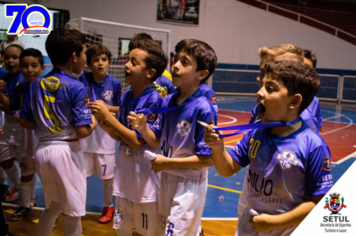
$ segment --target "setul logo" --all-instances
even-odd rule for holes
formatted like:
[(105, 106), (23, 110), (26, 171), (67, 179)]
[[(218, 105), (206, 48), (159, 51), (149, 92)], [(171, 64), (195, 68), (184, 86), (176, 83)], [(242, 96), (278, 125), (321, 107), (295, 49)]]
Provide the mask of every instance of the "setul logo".
[[(45, 7), (41, 5), (35, 4), (29, 6), (29, 8), (27, 4), (5, 4), (5, 17), (10, 18), (14, 18), (6, 34), (13, 35), (21, 35), (22, 33), (26, 35), (49, 34), (50, 30), (51, 22), (52, 21), (50, 12)], [(36, 20), (28, 22), (28, 18), (32, 13), (36, 13), (42, 15), (42, 20)]]

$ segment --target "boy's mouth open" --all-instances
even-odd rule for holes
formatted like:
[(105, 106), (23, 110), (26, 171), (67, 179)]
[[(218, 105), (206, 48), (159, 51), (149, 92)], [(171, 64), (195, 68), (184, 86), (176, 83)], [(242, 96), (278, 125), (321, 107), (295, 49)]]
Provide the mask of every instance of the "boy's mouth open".
[(127, 77), (131, 75), (129, 72), (125, 71), (125, 77)]
[(265, 106), (260, 102), (259, 104), (258, 102), (259, 107), (259, 111), (258, 116), (261, 120), (266, 110)]
[(180, 76), (176, 73), (172, 73), (172, 76), (174, 77), (178, 77)]

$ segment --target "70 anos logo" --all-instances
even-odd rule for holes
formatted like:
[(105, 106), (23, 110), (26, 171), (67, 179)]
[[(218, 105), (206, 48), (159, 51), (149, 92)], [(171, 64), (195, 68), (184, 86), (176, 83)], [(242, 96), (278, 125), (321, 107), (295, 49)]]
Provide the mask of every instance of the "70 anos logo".
[[(34, 4), (28, 7), (28, 4), (5, 4), (5, 17), (10, 18), (14, 18), (6, 34), (12, 35), (16, 35), (16, 34), (20, 35), (23, 33), (26, 35), (49, 34), (51, 23), (51, 15), (49, 11), (44, 6), (40, 5)], [(31, 14), (35, 12), (42, 15), (44, 19), (28, 22), (28, 19)], [(23, 29), (19, 30), (19, 29), (22, 24)]]

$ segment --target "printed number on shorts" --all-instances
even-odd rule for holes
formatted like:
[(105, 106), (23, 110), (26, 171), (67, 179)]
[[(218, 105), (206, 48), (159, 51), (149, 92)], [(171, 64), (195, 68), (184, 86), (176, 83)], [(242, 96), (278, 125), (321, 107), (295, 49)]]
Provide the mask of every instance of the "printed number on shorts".
[(49, 104), (50, 103), (55, 103), (56, 98), (52, 96), (50, 96), (44, 95), (44, 112), (45, 118), (50, 119), (51, 119), (55, 127), (55, 129), (53, 129), (49, 127), (47, 128), (52, 132), (50, 133), (55, 134), (63, 131), (63, 129), (61, 128), (58, 120), (54, 114), (50, 113)]
[(105, 176), (106, 168), (107, 165), (101, 165), (104, 167), (103, 176)]
[(148, 225), (147, 216), (147, 214), (142, 213), (142, 228), (147, 229)]
[(167, 233), (166, 236), (173, 236), (173, 231), (172, 230), (174, 227), (174, 223), (170, 222), (167, 229)]

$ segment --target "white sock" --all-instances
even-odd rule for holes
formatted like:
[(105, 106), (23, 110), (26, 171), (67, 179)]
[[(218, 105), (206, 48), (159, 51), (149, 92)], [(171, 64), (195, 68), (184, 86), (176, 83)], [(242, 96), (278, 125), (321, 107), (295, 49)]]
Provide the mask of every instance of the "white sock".
[(200, 234), (202, 230), (201, 224), (200, 226), (199, 224), (198, 233), (197, 231), (197, 236), (200, 236)]
[(16, 188), (19, 188), (20, 186), (20, 172), (18, 166), (14, 163), (11, 168), (8, 169), (4, 169), (4, 170), (9, 178)]
[(132, 230), (117, 230), (117, 236), (132, 236)]
[(60, 213), (59, 204), (57, 203), (52, 202), (49, 209), (45, 209), (41, 215), (37, 228), (36, 236), (50, 236), (51, 232), (52, 232), (54, 224)]
[(82, 234), (82, 230), (81, 217), (76, 217), (65, 215), (62, 214), (64, 221), (64, 236), (81, 236)]
[(32, 183), (31, 190), (31, 196), (34, 200), (35, 198), (35, 194), (36, 180), (36, 175), (35, 173), (31, 182)]
[(26, 182), (21, 181), (20, 186), (20, 194), (22, 205), (23, 206), (27, 208), (30, 208), (30, 204), (31, 192), (32, 181)]
[(104, 206), (114, 207), (113, 206), (113, 202), (112, 204), (113, 198), (112, 192), (113, 190), (113, 178), (112, 178), (108, 180), (103, 180), (103, 184), (104, 200)]
[(0, 168), (0, 184), (7, 185), (8, 185), (6, 178), (7, 176), (3, 168), (1, 166)]

